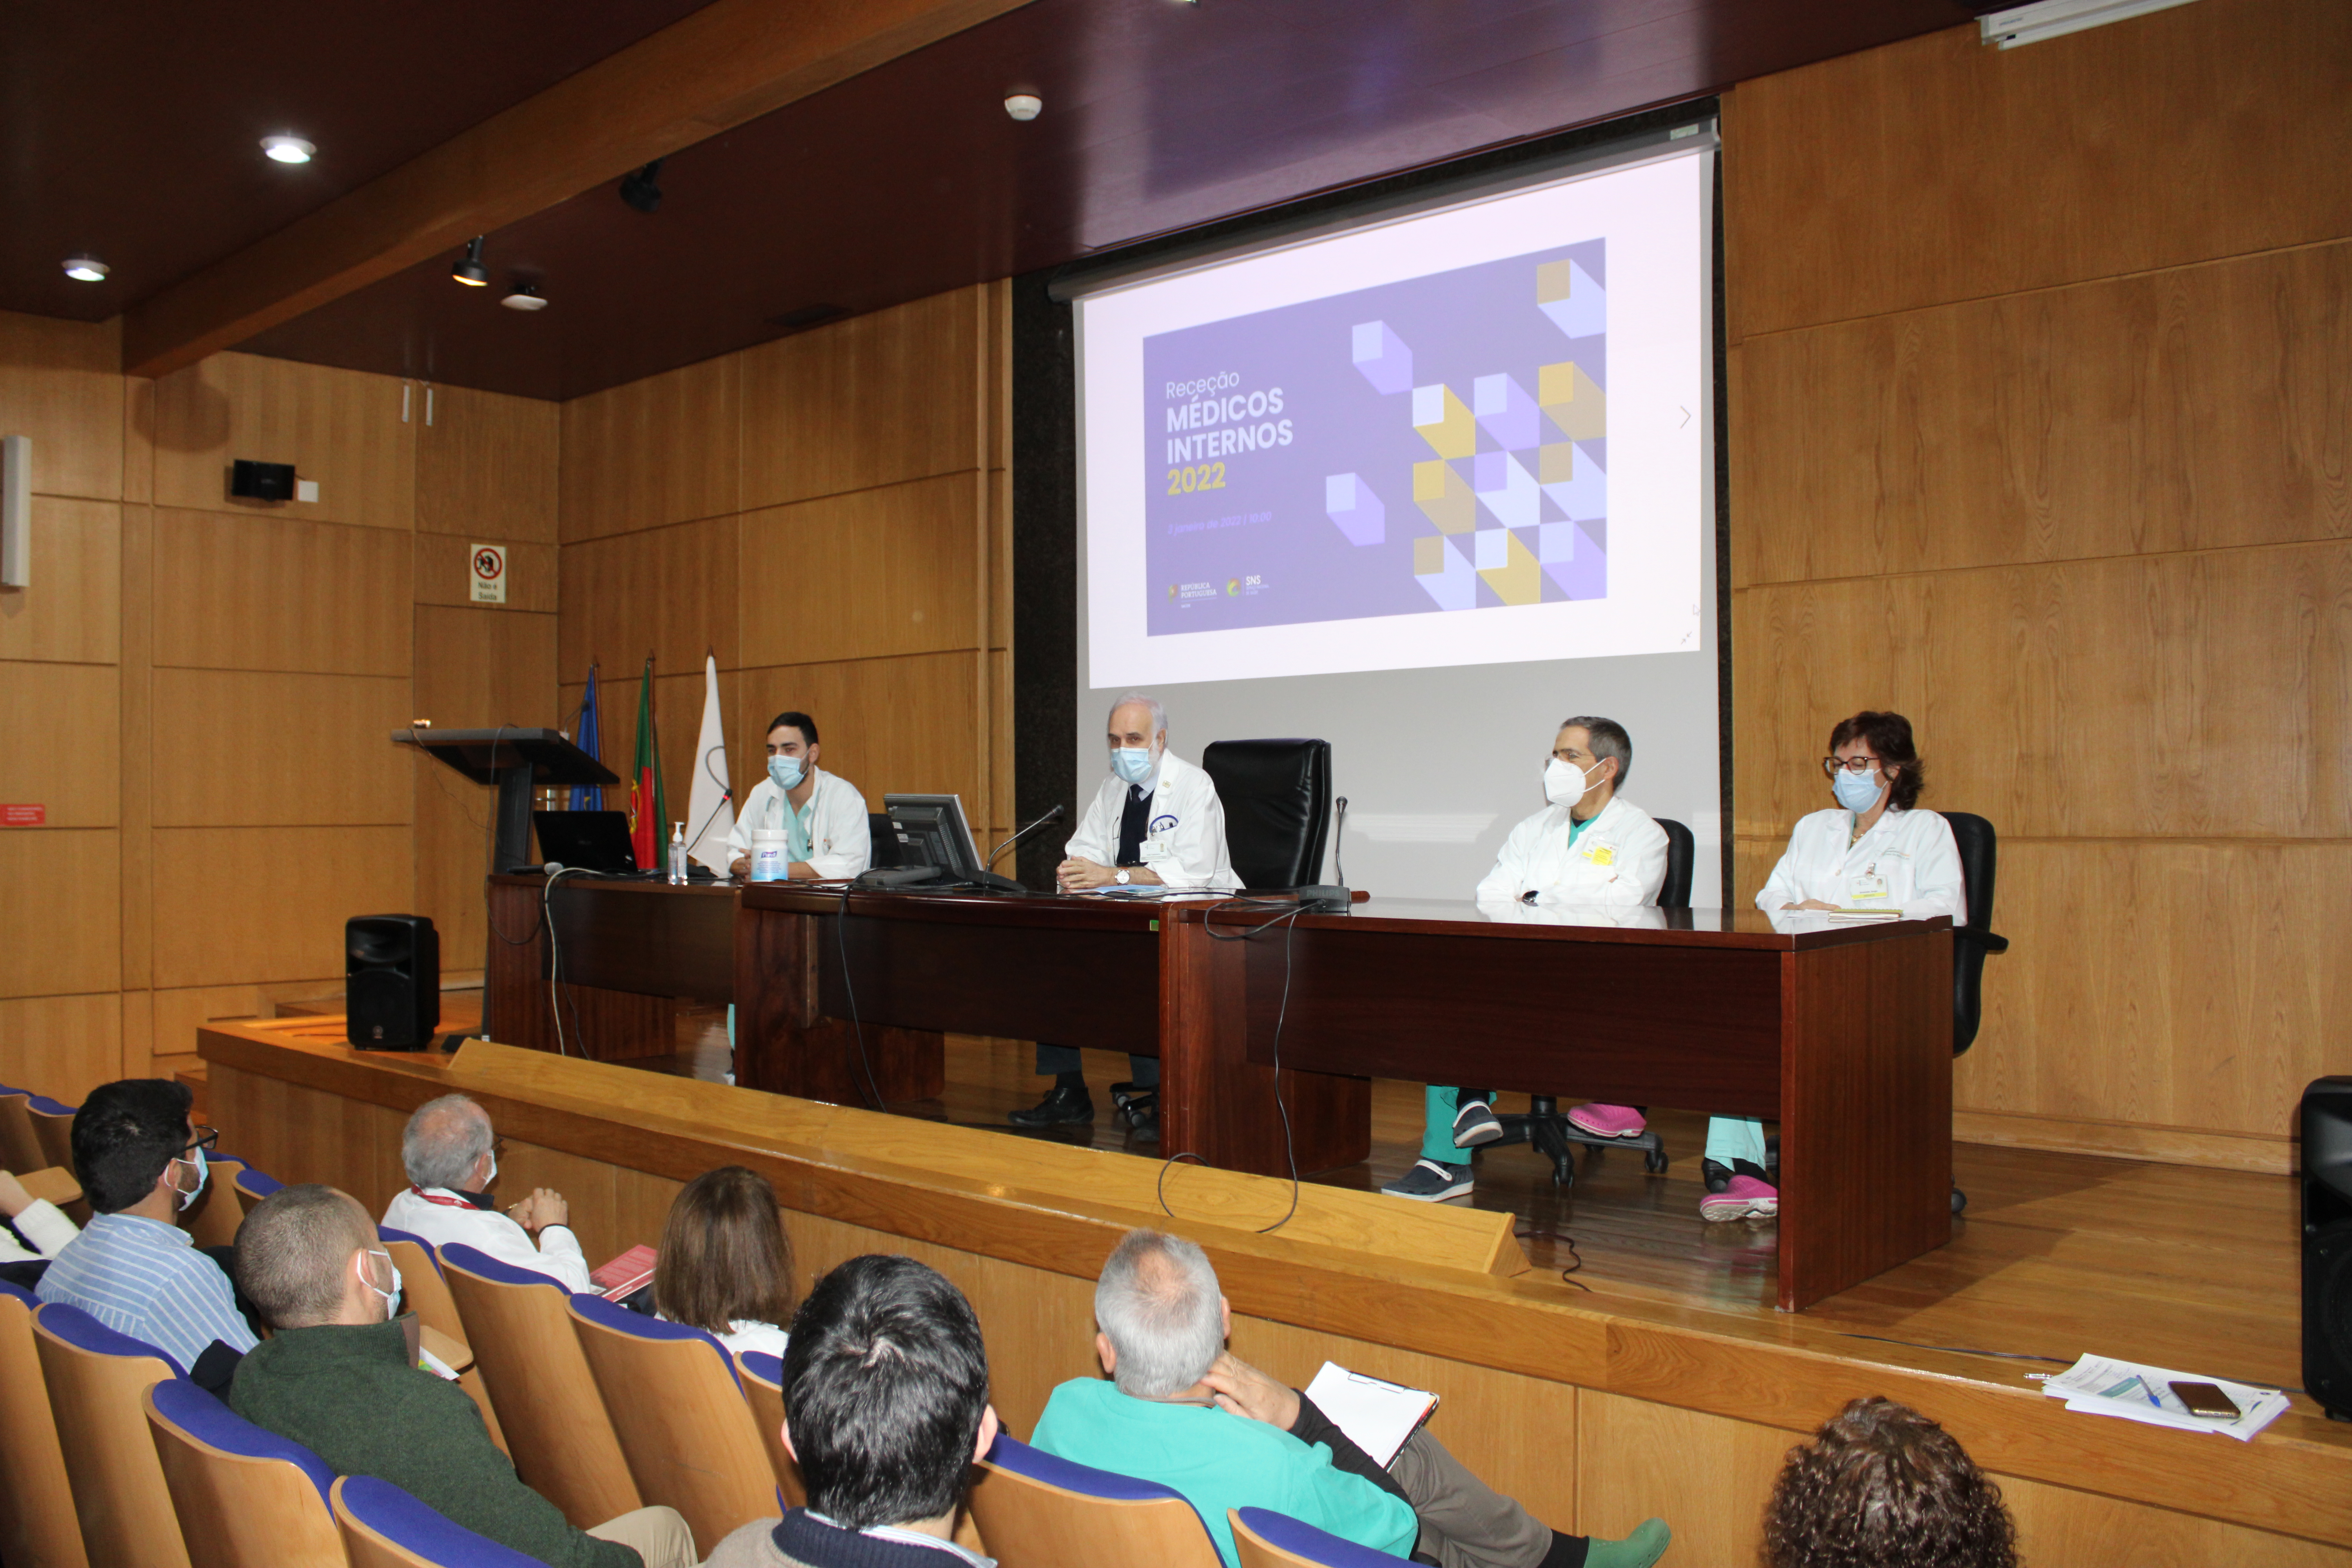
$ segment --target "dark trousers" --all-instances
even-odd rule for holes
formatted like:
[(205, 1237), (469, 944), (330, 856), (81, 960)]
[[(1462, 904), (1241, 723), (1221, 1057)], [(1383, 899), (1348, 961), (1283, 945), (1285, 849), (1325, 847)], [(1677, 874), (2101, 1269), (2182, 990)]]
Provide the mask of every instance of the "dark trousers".
[[(1084, 1063), (1078, 1047), (1039, 1041), (1035, 1048), (1035, 1072), (1045, 1076), (1080, 1071)], [(1160, 1083), (1160, 1061), (1156, 1056), (1129, 1055), (1131, 1079), (1139, 1088), (1154, 1088)]]

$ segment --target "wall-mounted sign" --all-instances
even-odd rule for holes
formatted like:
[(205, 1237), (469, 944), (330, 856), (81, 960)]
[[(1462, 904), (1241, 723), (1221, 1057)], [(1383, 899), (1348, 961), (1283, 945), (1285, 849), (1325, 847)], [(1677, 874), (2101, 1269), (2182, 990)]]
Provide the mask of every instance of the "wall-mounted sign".
[(46, 822), (46, 804), (0, 804), (0, 826), (44, 826)]
[(496, 544), (476, 543), (471, 548), (469, 566), (470, 598), (475, 603), (504, 604), (507, 598), (506, 574), (507, 560), (504, 547)]

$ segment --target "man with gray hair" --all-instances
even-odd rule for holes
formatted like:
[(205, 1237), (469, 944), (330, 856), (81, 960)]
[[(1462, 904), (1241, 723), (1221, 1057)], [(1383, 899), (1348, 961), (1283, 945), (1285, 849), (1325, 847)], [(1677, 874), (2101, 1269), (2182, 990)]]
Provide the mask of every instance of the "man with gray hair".
[(1111, 1381), (1082, 1377), (1055, 1388), (1031, 1441), (1055, 1456), (1173, 1488), (1193, 1504), (1229, 1568), (1238, 1561), (1226, 1510), (1255, 1506), (1286, 1514), (1372, 1549), (1402, 1557), (1417, 1552), (1449, 1568), (1647, 1568), (1665, 1550), (1671, 1532), (1654, 1519), (1622, 1541), (1569, 1536), (1550, 1530), (1473, 1476), (1422, 1426), (1383, 1468), (1303, 1395), (1225, 1352), (1232, 1315), (1206, 1255), (1188, 1240), (1139, 1229), (1122, 1238), (1105, 1265), (1096, 1291), (1097, 1352)]
[[(1133, 691), (1116, 700), (1108, 720), (1108, 773), (1067, 844), (1055, 875), (1060, 891), (1076, 892), (1142, 887), (1237, 889), (1239, 884), (1227, 853), (1223, 810), (1208, 773), (1168, 751), (1165, 707), (1154, 697)], [(1015, 1126), (1036, 1128), (1088, 1122), (1094, 1114), (1076, 1047), (1040, 1041), (1036, 1048), (1035, 1071), (1055, 1077), (1055, 1085), (1038, 1106), (1009, 1114)], [(1130, 1055), (1131, 1082), (1114, 1086), (1138, 1142), (1158, 1142), (1158, 1058)]]
[(568, 1205), (559, 1193), (541, 1187), (500, 1213), (488, 1190), (497, 1180), (499, 1142), (487, 1113), (467, 1096), (451, 1093), (426, 1102), (413, 1114), (404, 1133), (402, 1154), (410, 1185), (389, 1203), (381, 1222), (386, 1226), (413, 1234), (438, 1247), (460, 1242), (509, 1265), (547, 1276), (574, 1292), (592, 1290), (589, 1264), (568, 1222)]

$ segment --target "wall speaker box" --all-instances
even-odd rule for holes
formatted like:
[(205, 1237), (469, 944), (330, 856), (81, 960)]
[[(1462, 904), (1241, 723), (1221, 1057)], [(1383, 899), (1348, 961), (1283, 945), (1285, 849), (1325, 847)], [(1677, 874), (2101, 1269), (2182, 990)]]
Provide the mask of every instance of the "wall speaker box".
[(2317, 1079), (2306, 1089), (2300, 1106), (2303, 1222), (2303, 1359), (2305, 1388), (2332, 1419), (2352, 1421), (2352, 1076)]
[(295, 495), (296, 470), (294, 465), (236, 459), (232, 464), (230, 491), (231, 497), (277, 502), (291, 501)]
[(437, 933), (430, 918), (405, 914), (353, 917), (346, 924), (346, 982), (347, 1039), (360, 1049), (422, 1050), (430, 1046), (439, 1022), (440, 980)]

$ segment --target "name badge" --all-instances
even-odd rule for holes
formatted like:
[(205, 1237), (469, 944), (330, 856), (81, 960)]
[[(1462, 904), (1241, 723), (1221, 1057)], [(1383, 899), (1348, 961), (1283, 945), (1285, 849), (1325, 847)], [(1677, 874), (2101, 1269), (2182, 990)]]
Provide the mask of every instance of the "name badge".
[(1889, 896), (1888, 883), (1885, 877), (1874, 872), (1874, 868), (1850, 879), (1850, 894), (1856, 904), (1886, 901)]
[(1613, 847), (1606, 845), (1596, 845), (1583, 851), (1582, 858), (1598, 868), (1613, 867), (1614, 856)]

